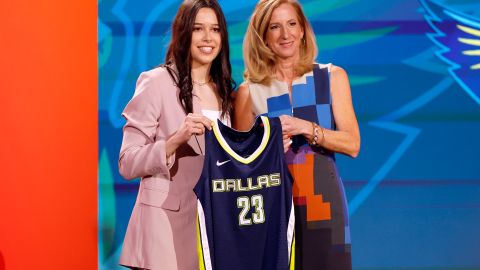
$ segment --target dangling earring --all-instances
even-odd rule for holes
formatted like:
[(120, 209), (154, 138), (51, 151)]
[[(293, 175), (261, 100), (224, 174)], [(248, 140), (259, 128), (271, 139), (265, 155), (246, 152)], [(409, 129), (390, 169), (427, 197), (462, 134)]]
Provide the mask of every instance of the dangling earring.
[(306, 41), (305, 38), (302, 38), (302, 42), (304, 46), (306, 45)]

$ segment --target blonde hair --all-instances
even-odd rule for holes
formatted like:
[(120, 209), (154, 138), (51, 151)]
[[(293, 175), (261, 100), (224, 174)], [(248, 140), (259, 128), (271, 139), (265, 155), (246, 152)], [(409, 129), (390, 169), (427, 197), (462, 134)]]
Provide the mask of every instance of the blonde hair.
[(255, 9), (250, 19), (243, 43), (243, 54), (245, 66), (244, 79), (254, 83), (258, 83), (266, 85), (270, 85), (274, 72), (276, 59), (274, 52), (265, 44), (266, 35), (273, 11), (282, 4), (286, 3), (291, 5), (295, 10), (304, 34), (303, 40), (300, 49), (300, 57), (295, 67), (295, 73), (299, 76), (311, 71), (317, 55), (317, 47), (314, 33), (299, 3), (295, 0), (260, 0)]

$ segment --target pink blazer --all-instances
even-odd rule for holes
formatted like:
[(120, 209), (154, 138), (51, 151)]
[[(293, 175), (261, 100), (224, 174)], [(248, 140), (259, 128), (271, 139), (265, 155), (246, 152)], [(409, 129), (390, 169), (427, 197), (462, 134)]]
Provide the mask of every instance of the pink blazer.
[[(176, 132), (185, 119), (185, 115), (178, 97), (179, 89), (175, 86), (165, 67), (159, 67), (141, 74), (137, 82), (135, 94), (122, 112), (127, 121), (123, 129), (123, 139), (119, 160), (120, 174), (127, 179), (141, 178), (137, 199), (129, 222), (123, 245), (120, 264), (126, 266), (151, 269), (186, 270), (198, 269), (198, 262), (196, 250), (196, 198), (193, 189), (201, 173), (204, 157), (204, 136), (193, 136), (188, 142), (177, 149), (174, 155), (167, 160), (165, 152), (165, 141)], [(199, 98), (193, 97), (193, 113), (201, 113)]]

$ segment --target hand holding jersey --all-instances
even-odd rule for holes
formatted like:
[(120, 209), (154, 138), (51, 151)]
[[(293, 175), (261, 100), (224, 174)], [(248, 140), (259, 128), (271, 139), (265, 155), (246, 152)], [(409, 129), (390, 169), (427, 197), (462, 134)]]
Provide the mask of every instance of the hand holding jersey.
[(205, 132), (205, 128), (211, 130), (213, 122), (205, 116), (197, 114), (189, 113), (180, 127), (176, 134), (177, 137), (183, 142), (188, 141), (192, 135), (203, 135)]

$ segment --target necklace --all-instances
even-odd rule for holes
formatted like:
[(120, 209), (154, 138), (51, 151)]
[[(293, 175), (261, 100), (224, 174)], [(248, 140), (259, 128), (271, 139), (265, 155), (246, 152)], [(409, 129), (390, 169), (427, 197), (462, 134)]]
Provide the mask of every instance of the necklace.
[(200, 86), (203, 86), (211, 82), (212, 81), (211, 77), (208, 81), (203, 82), (199, 82), (192, 79), (193, 84)]

